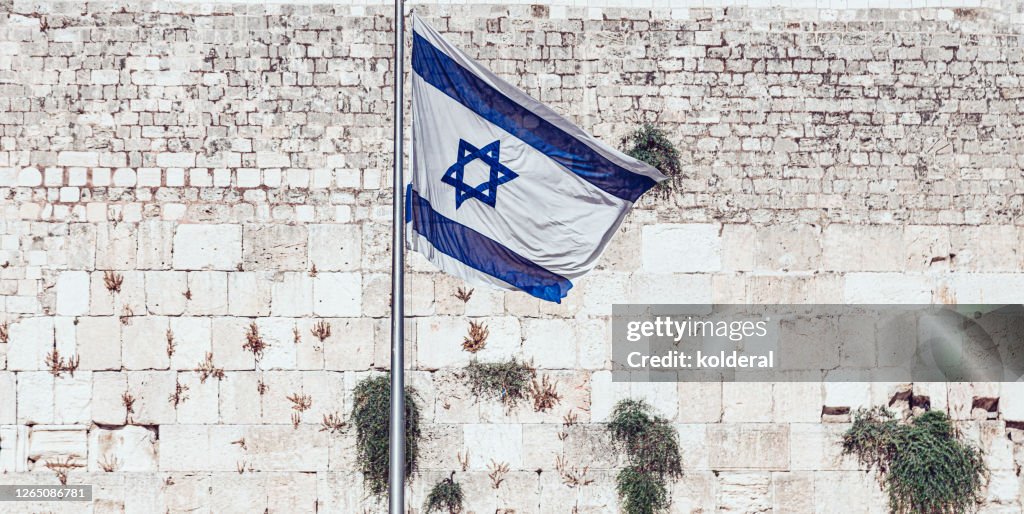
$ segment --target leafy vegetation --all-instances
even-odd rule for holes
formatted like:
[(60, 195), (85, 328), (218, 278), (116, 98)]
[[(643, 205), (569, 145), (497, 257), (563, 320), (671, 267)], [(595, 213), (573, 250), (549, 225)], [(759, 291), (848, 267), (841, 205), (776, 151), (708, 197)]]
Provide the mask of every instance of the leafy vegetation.
[(626, 154), (636, 159), (644, 162), (656, 168), (670, 179), (664, 183), (657, 190), (667, 195), (671, 190), (672, 185), (676, 184), (681, 176), (681, 168), (679, 152), (669, 139), (665, 131), (649, 123), (645, 123), (637, 129), (623, 138), (621, 142), (621, 146)]
[(529, 394), (532, 381), (536, 374), (535, 370), (527, 363), (512, 358), (507, 361), (494, 363), (481, 363), (474, 360), (466, 369), (466, 376), (473, 393), (479, 396), (500, 400), (508, 409), (512, 408), (520, 401), (526, 398)]
[(843, 454), (855, 455), (861, 463), (880, 472), (883, 486), (888, 492), (890, 512), (894, 514), (962, 514), (974, 511), (982, 500), (981, 493), (987, 474), (980, 450), (959, 440), (959, 435), (944, 412), (930, 411), (905, 422), (898, 421), (889, 409), (877, 407), (856, 411), (852, 427), (843, 435)]
[(628, 514), (653, 514), (667, 509), (670, 504), (668, 480), (682, 476), (682, 462), (678, 438), (675, 430), (667, 420), (653, 413), (651, 408), (645, 401), (628, 399), (616, 404), (607, 428), (617, 446), (625, 452), (629, 465), (617, 475), (617, 491), (622, 503), (623, 510)]
[[(363, 474), (366, 487), (371, 494), (379, 496), (387, 492), (389, 475), (389, 458), (388, 445), (389, 437), (390, 382), (388, 376), (380, 375), (362, 380), (355, 388), (352, 422), (356, 429), (357, 461)], [(407, 481), (416, 467), (420, 434), (420, 418), (419, 409), (414, 397), (414, 389), (407, 387), (405, 392), (406, 418), (406, 464), (405, 468)]]
[(450, 514), (458, 514), (462, 512), (463, 508), (464, 495), (460, 484), (454, 481), (454, 471), (450, 477), (442, 480), (435, 484), (428, 496), (424, 507), (425, 513), (438, 512)]

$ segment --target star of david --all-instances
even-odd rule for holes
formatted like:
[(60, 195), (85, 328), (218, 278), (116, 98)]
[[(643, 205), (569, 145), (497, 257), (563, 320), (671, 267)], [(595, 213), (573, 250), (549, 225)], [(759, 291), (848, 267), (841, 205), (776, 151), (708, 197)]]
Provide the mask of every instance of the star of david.
[[(474, 198), (490, 206), (495, 207), (498, 186), (517, 178), (518, 174), (499, 162), (500, 154), (500, 141), (497, 140), (480, 148), (476, 147), (464, 140), (460, 139), (457, 162), (448, 168), (441, 180), (443, 183), (453, 186), (456, 191), (456, 209), (460, 207), (467, 198)], [(467, 184), (464, 180), (465, 166), (478, 158), (489, 167), (489, 177), (487, 181), (475, 186)]]

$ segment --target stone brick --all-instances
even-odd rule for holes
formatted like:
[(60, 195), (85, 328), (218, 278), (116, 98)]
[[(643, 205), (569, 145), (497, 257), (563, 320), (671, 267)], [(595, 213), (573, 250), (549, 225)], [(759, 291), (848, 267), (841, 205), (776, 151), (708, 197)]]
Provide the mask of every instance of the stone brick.
[(185, 292), (190, 289), (187, 280), (188, 274), (184, 272), (172, 271), (150, 271), (145, 273), (146, 302), (148, 313), (162, 315), (180, 315), (185, 312), (186, 300)]
[(271, 313), (276, 316), (301, 316), (313, 314), (313, 279), (304, 272), (285, 272), (276, 275), (272, 285), (271, 293), (272, 297), (271, 304)]
[(244, 269), (254, 271), (284, 271), (307, 270), (311, 269), (306, 264), (307, 232), (306, 227), (299, 225), (273, 224), (247, 224), (244, 229), (243, 244), (243, 251)]
[(790, 432), (788, 425), (779, 425), (744, 423), (740, 424), (708, 425), (709, 466), (713, 469), (750, 469), (783, 470), (789, 469)]
[(186, 304), (186, 313), (190, 315), (223, 315), (228, 313), (228, 273), (218, 272), (189, 272), (187, 280), (187, 290), (191, 293), (191, 297)]
[(360, 264), (362, 247), (361, 240), (361, 231), (359, 225), (335, 224), (314, 224), (308, 226), (309, 235), (308, 244), (308, 263), (304, 268), (308, 269), (315, 265), (320, 271), (350, 271), (358, 269)]
[(721, 270), (721, 237), (718, 226), (707, 224), (688, 224), (686, 225), (672, 225), (644, 226), (642, 233), (642, 269), (647, 272), (659, 273), (678, 272), (712, 272)]
[(57, 281), (57, 313), (61, 315), (73, 316), (87, 314), (89, 310), (89, 274), (84, 271), (67, 271), (60, 274)]
[(125, 369), (134, 370), (153, 369), (164, 370), (169, 368), (169, 357), (167, 353), (167, 342), (166, 338), (169, 327), (168, 317), (158, 316), (148, 316), (134, 318), (131, 323), (123, 326), (121, 334), (123, 363)]
[(104, 471), (101, 466), (116, 464), (116, 471), (123, 472), (152, 472), (157, 470), (157, 434), (152, 430), (138, 426), (125, 426), (111, 429), (97, 428), (90, 431), (88, 439), (89, 451), (89, 470), (93, 472)]
[(361, 277), (358, 273), (328, 273), (324, 272), (317, 275), (313, 280), (313, 313), (318, 316), (352, 317), (361, 315), (362, 286)]
[(209, 269), (218, 270), (234, 270), (238, 264), (242, 262), (242, 231), (240, 226), (228, 225), (186, 224), (178, 226), (174, 238), (173, 265), (174, 269), (195, 270)]

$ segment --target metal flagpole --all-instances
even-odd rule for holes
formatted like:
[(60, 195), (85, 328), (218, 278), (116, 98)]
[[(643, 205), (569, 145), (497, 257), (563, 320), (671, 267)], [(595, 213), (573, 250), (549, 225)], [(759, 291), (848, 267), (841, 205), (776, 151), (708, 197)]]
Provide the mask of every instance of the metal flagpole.
[(404, 258), (403, 173), (403, 105), (404, 21), (404, 0), (395, 0), (394, 25), (394, 44), (395, 48), (393, 70), (395, 76), (393, 114), (393, 154), (394, 158), (393, 181), (393, 232), (392, 251), (393, 257), (392, 280), (391, 341), (391, 383), (389, 457), (389, 514), (405, 514), (404, 491), (405, 467), (405, 405), (404, 382)]

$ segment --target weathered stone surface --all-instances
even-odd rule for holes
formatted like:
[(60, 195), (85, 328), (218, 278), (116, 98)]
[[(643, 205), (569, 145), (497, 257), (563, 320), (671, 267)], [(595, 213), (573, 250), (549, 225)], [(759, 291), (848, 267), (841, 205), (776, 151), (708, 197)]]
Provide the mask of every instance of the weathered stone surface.
[(790, 431), (787, 425), (742, 423), (738, 424), (708, 425), (708, 444), (710, 449), (709, 466), (713, 469), (751, 469), (788, 470), (790, 465), (789, 453), (790, 443)]

